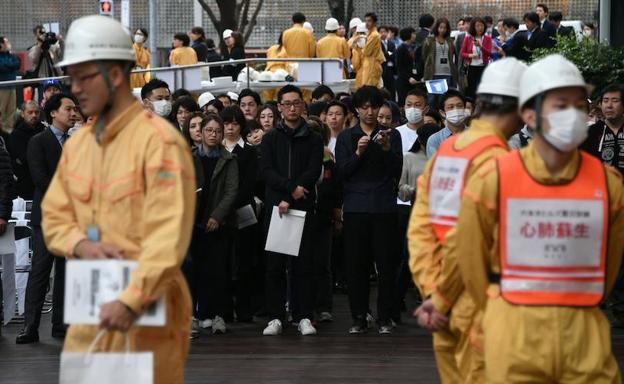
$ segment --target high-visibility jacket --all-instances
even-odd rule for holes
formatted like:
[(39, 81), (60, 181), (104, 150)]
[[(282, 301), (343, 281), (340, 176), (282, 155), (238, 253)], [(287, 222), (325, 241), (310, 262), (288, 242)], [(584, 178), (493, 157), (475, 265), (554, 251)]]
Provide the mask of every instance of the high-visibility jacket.
[(503, 148), (508, 147), (499, 137), (492, 135), (486, 136), (459, 150), (454, 146), (459, 136), (455, 135), (442, 143), (435, 158), (428, 187), (429, 195), (429, 204), (432, 227), (440, 243), (444, 243), (445, 236), (456, 224), (461, 204), (461, 197), (468, 170), (473, 159), (486, 149), (495, 146)]
[(503, 298), (514, 304), (535, 305), (595, 306), (601, 301), (605, 288), (606, 253), (609, 211), (609, 196), (604, 168), (600, 161), (582, 151), (578, 174), (568, 183), (560, 185), (550, 185), (539, 183), (528, 174), (519, 153), (513, 152), (498, 159), (499, 181), (499, 239), (501, 263), (500, 285)]

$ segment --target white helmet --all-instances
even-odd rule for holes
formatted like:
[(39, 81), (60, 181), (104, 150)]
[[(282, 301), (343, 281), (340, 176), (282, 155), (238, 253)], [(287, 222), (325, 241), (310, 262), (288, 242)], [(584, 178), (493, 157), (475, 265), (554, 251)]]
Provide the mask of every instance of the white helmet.
[(368, 30), (365, 23), (361, 23), (357, 25), (356, 33), (368, 33)]
[(239, 97), (239, 95), (237, 93), (230, 91), (226, 93), (230, 98), (230, 99), (234, 101), (238, 101)]
[(507, 96), (515, 98), (518, 98), (520, 93), (520, 83), (522, 76), (527, 69), (527, 65), (513, 57), (509, 57), (494, 62), (488, 65), (484, 71), (476, 94), (487, 94)]
[(272, 75), (272, 80), (275, 81), (279, 81), (281, 82), (286, 81), (286, 77), (288, 76), (288, 72), (286, 70), (282, 69), (277, 69)]
[(225, 31), (224, 29), (222, 36), (224, 40), (232, 36), (233, 32), (231, 29), (226, 29)]
[(258, 77), (258, 81), (263, 82), (271, 82), (273, 73), (269, 71), (264, 71), (260, 73)]
[(312, 24), (306, 21), (305, 23), (304, 21), (303, 28), (309, 30), (310, 32), (314, 32), (314, 28), (313, 28)]
[(61, 67), (93, 61), (106, 60), (110, 60), (134, 62), (136, 60), (133, 47), (132, 39), (126, 28), (118, 21), (110, 17), (96, 15), (92, 15), (77, 19), (70, 26), (65, 43), (64, 59), (55, 66)]
[(246, 67), (241, 70), (242, 71), (238, 74), (237, 81), (242, 82), (246, 82), (248, 77), (250, 81), (254, 81), (258, 80), (258, 76), (259, 76), (258, 72), (253, 68), (249, 67)]
[(207, 104), (216, 98), (214, 96), (211, 92), (205, 92), (201, 94), (198, 99), (198, 104), (200, 108), (202, 108)]
[(331, 32), (337, 31), (339, 28), (339, 24), (336, 18), (330, 18), (326, 20), (325, 30)]
[(581, 87), (587, 90), (589, 89), (579, 69), (571, 62), (559, 54), (554, 54), (545, 57), (537, 61), (530, 65), (523, 75), (521, 81), (522, 86), (520, 90), (519, 104), (521, 108), (528, 101), (534, 97), (550, 90), (569, 87)]
[(351, 19), (351, 20), (349, 23), (349, 30), (350, 30), (357, 27), (358, 25), (362, 23), (362, 21), (361, 19), (356, 17), (356, 18)]

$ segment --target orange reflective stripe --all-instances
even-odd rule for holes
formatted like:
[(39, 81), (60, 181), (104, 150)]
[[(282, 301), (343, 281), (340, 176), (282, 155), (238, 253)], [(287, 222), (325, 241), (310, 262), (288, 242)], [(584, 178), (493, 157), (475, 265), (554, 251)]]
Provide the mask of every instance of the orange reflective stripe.
[[(609, 221), (609, 207), (607, 181), (604, 167), (601, 162), (580, 151), (579, 169), (574, 179), (564, 185), (544, 185), (534, 180), (526, 169), (518, 151), (499, 158), (497, 162), (499, 171), (499, 246), (501, 269), (501, 293), (504, 299), (513, 304), (533, 305), (596, 306), (604, 296), (606, 269), (607, 239)], [(535, 245), (536, 243), (539, 255), (531, 254)], [(518, 246), (518, 240), (527, 247)]]
[[(453, 135), (442, 143), (437, 152), (431, 168), (431, 175), (429, 179), (429, 184), (427, 189), (430, 196), (432, 191), (432, 186), (431, 184), (436, 165), (440, 158), (452, 158), (460, 160), (462, 159), (467, 161), (460, 187), (460, 193), (459, 200), (464, 192), (466, 176), (470, 168), (471, 162), (488, 148), (495, 147), (507, 148), (507, 144), (498, 137), (493, 135), (484, 136), (476, 140), (461, 150), (456, 148), (456, 143), (460, 135)], [(440, 215), (432, 211), (430, 198), (430, 220), (435, 234), (439, 242), (443, 243), (448, 232), (457, 224), (458, 212), (457, 215)], [(459, 206), (460, 202), (455, 204)]]

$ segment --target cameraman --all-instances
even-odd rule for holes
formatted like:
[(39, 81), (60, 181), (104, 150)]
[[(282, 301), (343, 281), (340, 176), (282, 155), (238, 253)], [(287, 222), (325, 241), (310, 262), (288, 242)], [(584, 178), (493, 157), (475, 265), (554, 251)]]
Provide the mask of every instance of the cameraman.
[(37, 25), (32, 29), (36, 39), (36, 43), (28, 49), (28, 56), (34, 67), (33, 74), (35, 78), (60, 76), (62, 73), (54, 66), (61, 59), (61, 47), (60, 43), (61, 39), (53, 32), (46, 32), (45, 28), (41, 25)]

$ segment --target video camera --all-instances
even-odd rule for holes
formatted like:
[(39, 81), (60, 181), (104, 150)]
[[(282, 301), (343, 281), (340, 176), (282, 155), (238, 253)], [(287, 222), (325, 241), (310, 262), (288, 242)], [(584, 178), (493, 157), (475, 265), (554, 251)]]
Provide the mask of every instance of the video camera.
[(42, 34), (42, 49), (44, 50), (48, 50), (50, 46), (55, 44), (58, 42), (58, 38), (55, 32), (47, 32)]

